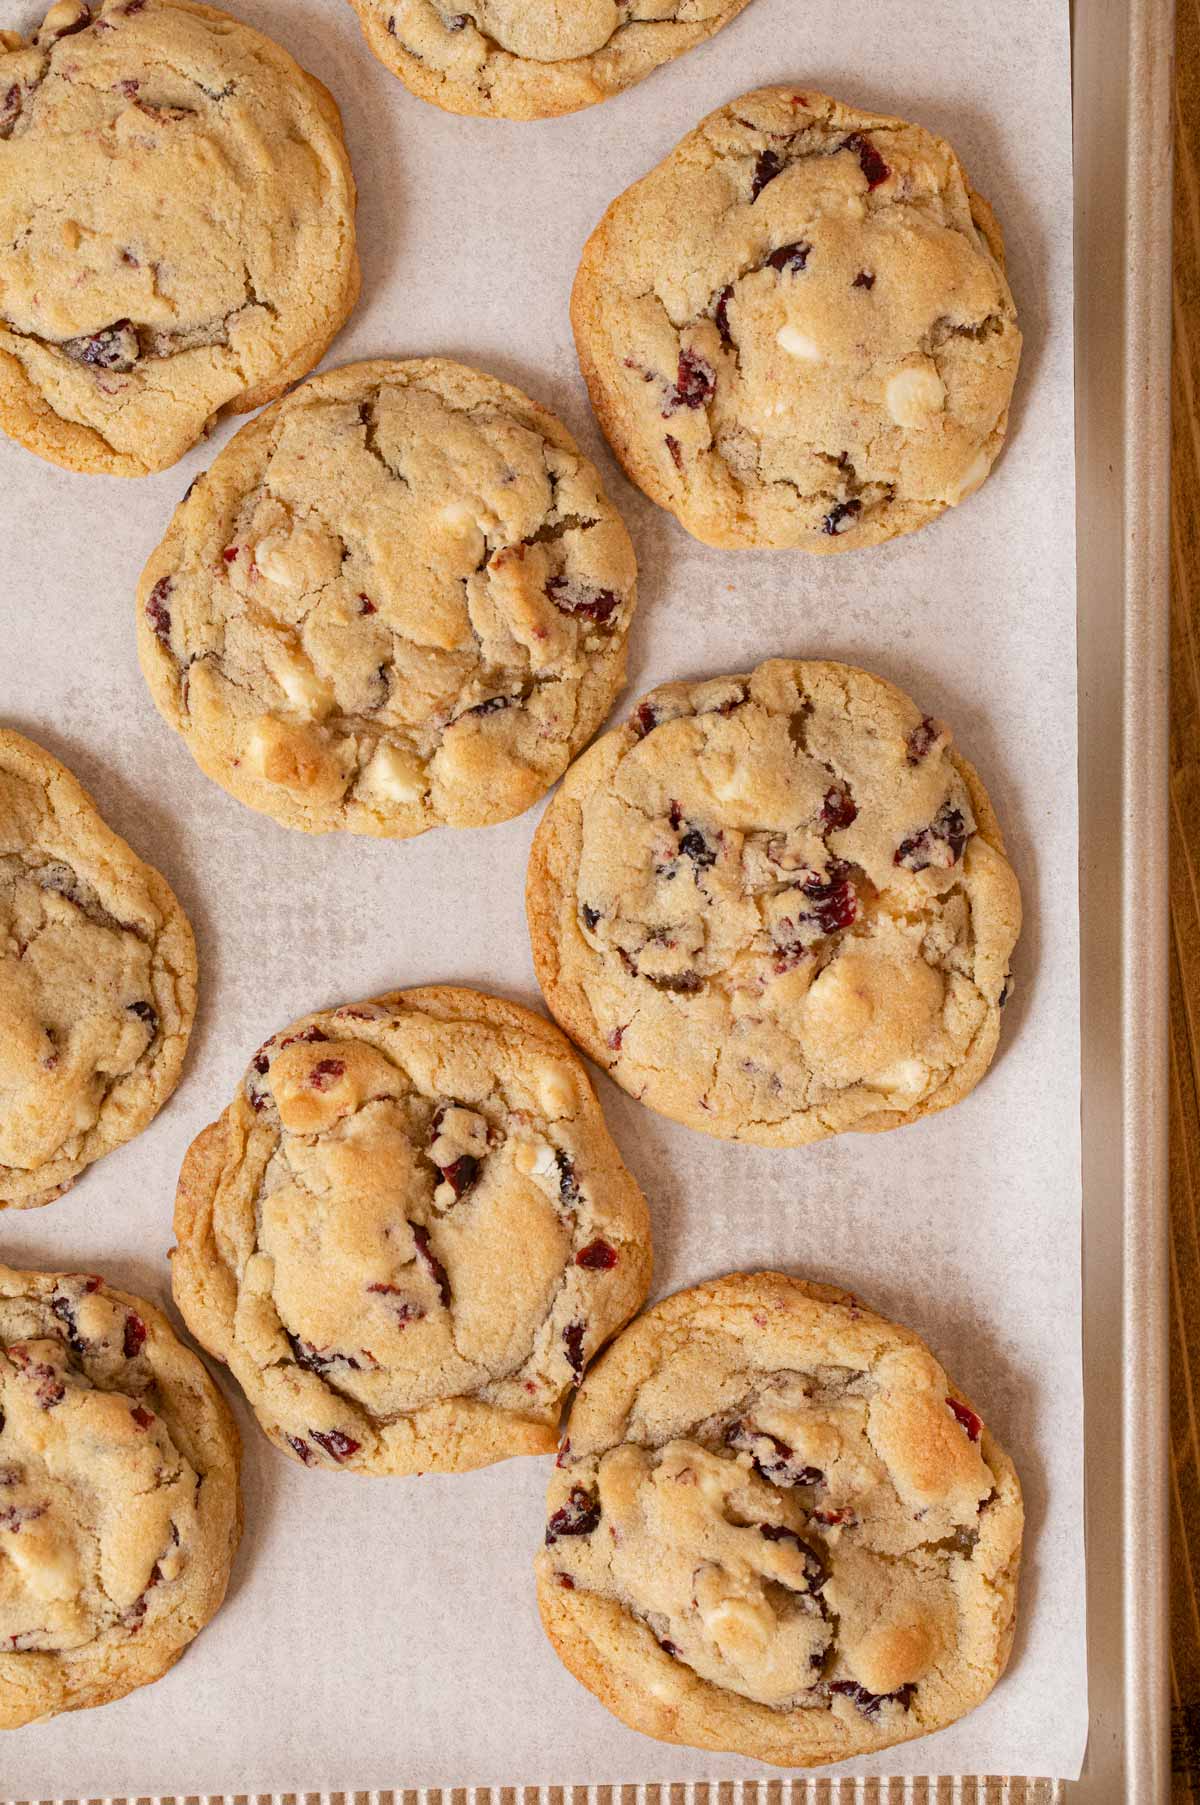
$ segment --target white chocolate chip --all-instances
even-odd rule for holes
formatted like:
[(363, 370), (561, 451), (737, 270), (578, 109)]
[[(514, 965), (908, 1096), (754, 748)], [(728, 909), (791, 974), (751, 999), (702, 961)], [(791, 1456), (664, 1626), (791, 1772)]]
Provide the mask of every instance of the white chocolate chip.
[(790, 323), (784, 325), (777, 334), (777, 342), (789, 355), (800, 360), (814, 362), (821, 361), (823, 355), (820, 348), (812, 338)]
[(572, 1113), (578, 1102), (576, 1087), (569, 1074), (560, 1066), (544, 1065), (538, 1073), (538, 1092), (541, 1109), (548, 1118)]
[(268, 659), (269, 668), (293, 707), (309, 719), (319, 719), (329, 713), (334, 704), (335, 697), (331, 686), (319, 676), (305, 656), (298, 651), (288, 650)]
[(943, 410), (946, 397), (945, 385), (932, 362), (927, 360), (919, 364), (911, 364), (893, 374), (886, 386), (886, 405), (894, 421), (903, 427), (918, 428), (927, 424), (931, 418)]
[(545, 1184), (553, 1191), (559, 1190), (560, 1176), (555, 1149), (538, 1136), (517, 1141), (514, 1154), (514, 1163), (518, 1171)]
[(991, 459), (985, 450), (980, 450), (973, 459), (957, 482), (949, 487), (946, 498), (949, 505), (956, 506), (978, 490), (986, 478), (991, 468)]
[(428, 790), (428, 779), (423, 766), (415, 755), (388, 744), (381, 744), (365, 768), (361, 781), (361, 789), (391, 801), (418, 802)]

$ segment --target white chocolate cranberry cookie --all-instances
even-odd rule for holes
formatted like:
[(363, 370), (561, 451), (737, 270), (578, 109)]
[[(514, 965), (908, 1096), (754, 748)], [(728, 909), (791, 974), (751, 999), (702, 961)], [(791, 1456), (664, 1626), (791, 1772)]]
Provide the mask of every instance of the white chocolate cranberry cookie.
[(623, 683), (626, 637), (635, 604), (636, 566), (632, 544), (593, 467), (553, 415), (512, 388), (455, 362), (428, 360), (360, 363), (315, 377), (240, 431), (186, 497), (141, 578), (138, 612), (140, 659), (155, 702), (206, 773), (241, 801), (294, 828), (407, 837), (437, 825), (479, 826), (509, 819), (541, 797), (601, 725)]
[(630, 478), (702, 541), (722, 547), (794, 547), (823, 553), (876, 544), (925, 524), (981, 486), (1002, 445), (1021, 346), (998, 227), (949, 146), (920, 127), (851, 108), (822, 95), (772, 87), (749, 94), (707, 117), (662, 163), (615, 201), (585, 247), (573, 292), (572, 315), (580, 361), (599, 420)]
[(220, 1607), (240, 1534), (239, 1441), (233, 1418), (198, 1358), (180, 1344), (161, 1312), (89, 1275), (26, 1272), (0, 1267), (0, 1728), (14, 1728), (61, 1712), (104, 1704), (162, 1676)]
[(29, 40), (0, 31), (0, 428), (41, 457), (74, 470), (134, 477), (173, 465), (223, 414), (259, 408), (317, 364), (358, 298), (359, 270), (355, 247), (355, 187), (333, 98), (278, 45), (220, 10), (188, 0), (57, 0)]
[(1023, 1515), (1019, 1482), (1009, 1458), (916, 1335), (875, 1315), (847, 1293), (773, 1273), (737, 1274), (668, 1298), (627, 1329), (589, 1373), (572, 1411), (569, 1436), (551, 1480), (545, 1541), (536, 1561), (539, 1604), (546, 1632), (568, 1669), (625, 1724), (659, 1739), (797, 1768), (849, 1759), (943, 1728), (983, 1701), (1005, 1668), (1013, 1636)]
[(197, 967), (192, 930), (167, 882), (105, 824), (89, 796), (59, 760), (16, 732), (0, 729), (0, 1208), (44, 1205), (63, 1193), (87, 1165), (144, 1130), (177, 1085), (195, 1012)]
[(551, 1024), (515, 1005), (461, 989), (428, 987), (308, 1016), (266, 1043), (253, 1060), (236, 1100), (194, 1143), (182, 1169), (176, 1205), (175, 1298), (192, 1332), (233, 1370), (267, 1436), (304, 1464), (382, 1474), (462, 1470), (554, 1447), (562, 1401), (598, 1348), (642, 1303), (648, 1287), (651, 1257), (646, 1202), (620, 1160), (580, 1061)]
[(703, 42), (738, 14), (749, 0), (554, 0), (442, 0), (352, 0), (368, 44), (380, 62), (418, 96), (451, 112), (526, 120), (556, 116), (596, 104), (639, 81), (662, 64)]
[(959, 1101), (980, 1080), (993, 1057), (1020, 918), (1019, 892), (991, 806), (974, 770), (952, 750), (949, 730), (881, 678), (835, 663), (771, 660), (747, 675), (662, 686), (573, 766), (543, 817), (531, 849), (527, 896), (535, 968), (550, 1010), (575, 1041), (625, 1089), (657, 1111), (719, 1137), (773, 1146), (802, 1145), (840, 1132), (898, 1127)]

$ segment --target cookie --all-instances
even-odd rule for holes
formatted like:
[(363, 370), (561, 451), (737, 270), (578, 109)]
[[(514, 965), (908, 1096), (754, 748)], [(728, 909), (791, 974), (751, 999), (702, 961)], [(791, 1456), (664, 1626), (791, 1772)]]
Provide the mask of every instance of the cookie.
[(639, 81), (662, 64), (703, 42), (735, 17), (749, 0), (561, 0), (549, 7), (541, 0), (472, 0), (454, 12), (429, 0), (352, 0), (371, 51), (416, 95), (451, 112), (523, 120), (558, 116), (598, 103)]
[(523, 1008), (466, 990), (436, 987), (392, 994), (305, 1017), (267, 1042), (252, 1061), (235, 1102), (192, 1145), (182, 1171), (175, 1208), (174, 1296), (193, 1334), (232, 1369), (265, 1433), (307, 1466), (381, 1474), (467, 1470), (512, 1456), (553, 1450), (562, 1401), (592, 1356), (644, 1301), (652, 1260), (643, 1196), (620, 1160), (582, 1067), (556, 1029)]
[(115, 1700), (165, 1673), (222, 1603), (241, 1528), (238, 1434), (231, 1415), (200, 1361), (178, 1341), (165, 1317), (150, 1304), (111, 1288), (96, 1276), (23, 1272), (0, 1266), (0, 1729)]
[(275, 43), (220, 10), (182, 0), (59, 0), (29, 40), (0, 31), (0, 429), (47, 461), (78, 471), (135, 477), (171, 466), (226, 413), (257, 410), (316, 365), (353, 307), (360, 287), (354, 225), (355, 191), (336, 104), (326, 90)]
[(952, 750), (949, 731), (881, 678), (835, 663), (770, 660), (749, 675), (659, 687), (573, 766), (542, 819), (531, 852), (526, 895), (535, 966), (549, 1009), (574, 1040), (625, 1089), (662, 1114), (721, 1138), (778, 1146), (803, 1145), (846, 1130), (881, 1130), (906, 1124), (962, 1099), (982, 1077), (994, 1054), (1020, 920), (1020, 894), (991, 805), (974, 770)]
[(625, 1724), (655, 1738), (796, 1768), (850, 1759), (944, 1728), (982, 1702), (1004, 1670), (1013, 1638), (1022, 1526), (1022, 1493), (1011, 1461), (917, 1335), (874, 1314), (846, 1292), (769, 1272), (736, 1274), (668, 1298), (623, 1333), (588, 1375), (572, 1411), (569, 1437), (550, 1482), (544, 1544), (536, 1559), (539, 1607), (550, 1640), (570, 1672)]
[(166, 881), (104, 823), (93, 801), (67, 769), (44, 749), (14, 732), (0, 728), (0, 1209), (46, 1204), (66, 1191), (86, 1166), (145, 1129), (178, 1083), (196, 1007), (196, 953), (190, 925)]
[(470, 828), (509, 819), (543, 795), (603, 722), (623, 681), (626, 636), (635, 603), (636, 567), (632, 544), (593, 467), (550, 412), (491, 377), (443, 359), (361, 363), (318, 376), (240, 431), (186, 498), (141, 578), (138, 612), (140, 657), (155, 703), (206, 773), (241, 801), (291, 827), (407, 837), (441, 824)]
[(877, 544), (925, 524), (979, 489), (1003, 443), (1021, 346), (998, 226), (947, 144), (920, 127), (852, 108), (819, 94), (772, 87), (754, 92), (707, 117), (664, 161), (615, 201), (585, 247), (573, 291), (572, 318), (581, 366), (600, 422), (630, 478), (703, 542), (722, 547), (792, 547), (827, 553)]

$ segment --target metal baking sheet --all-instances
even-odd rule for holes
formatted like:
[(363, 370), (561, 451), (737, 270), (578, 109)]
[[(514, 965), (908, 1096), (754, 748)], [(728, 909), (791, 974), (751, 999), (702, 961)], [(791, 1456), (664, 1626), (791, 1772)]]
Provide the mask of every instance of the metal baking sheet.
[[(1079, 294), (1080, 639), (1084, 936), (1084, 1106), (1091, 1736), (1084, 1778), (1064, 1793), (1069, 1799), (1145, 1801), (1165, 1797), (1165, 1533), (1160, 1474), (1165, 1476), (1165, 1367), (1162, 1332), (1165, 1134), (1160, 1106), (1165, 1002), (1165, 931), (1155, 909), (1154, 870), (1165, 871), (1165, 460), (1169, 123), (1167, 91), (1171, 21), (1169, 0), (1081, 0), (1074, 14), (1077, 163), (1090, 172), (1076, 193)], [(1064, 1797), (1062, 1785), (1048, 1780), (923, 1780), (910, 1774), (906, 1780), (814, 1780), (608, 1787), (468, 1789), (474, 1805), (714, 1805), (872, 1805), (884, 1799), (1022, 1805)], [(390, 1805), (461, 1805), (467, 1794), (426, 1792), (331, 1796)], [(121, 825), (137, 841), (138, 799), (127, 795)], [(450, 321), (445, 341), (470, 356), (456, 321)], [(1140, 270), (1134, 307), (1124, 285), (1129, 268)], [(515, 369), (544, 400), (556, 396)], [(562, 388), (568, 372), (557, 369), (549, 388)], [(1118, 834), (1127, 857), (1112, 856)], [(1119, 1472), (1137, 1484), (1114, 1485)]]

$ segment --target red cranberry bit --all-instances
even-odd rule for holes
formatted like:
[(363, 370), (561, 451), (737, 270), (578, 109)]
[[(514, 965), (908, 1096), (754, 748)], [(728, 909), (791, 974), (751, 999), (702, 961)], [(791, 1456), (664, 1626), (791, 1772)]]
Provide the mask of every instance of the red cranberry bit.
[(970, 1407), (948, 1396), (945, 1401), (950, 1410), (967, 1435), (969, 1440), (974, 1443), (979, 1441), (983, 1428), (982, 1420)]
[(611, 1270), (618, 1264), (618, 1254), (614, 1248), (602, 1239), (596, 1239), (578, 1252), (575, 1261), (576, 1265), (587, 1270)]
[(310, 1086), (319, 1092), (325, 1092), (341, 1079), (346, 1070), (344, 1061), (333, 1059), (322, 1059), (312, 1070), (309, 1076)]
[(600, 624), (606, 624), (620, 605), (618, 596), (612, 590), (587, 588), (573, 596), (568, 580), (562, 576), (555, 576), (546, 583), (546, 594), (559, 612), (574, 618), (584, 618)]
[(570, 1437), (564, 1439), (557, 1453), (555, 1463), (556, 1467), (561, 1469), (566, 1465), (570, 1450)]
[(782, 246), (771, 253), (767, 260), (767, 266), (779, 272), (793, 274), (803, 272), (812, 249), (811, 243), (801, 241)]
[(853, 1526), (857, 1520), (853, 1511), (847, 1508), (828, 1511), (816, 1510), (812, 1511), (812, 1520), (823, 1527), (833, 1527), (841, 1525), (847, 1527)]
[(829, 536), (837, 536), (850, 529), (861, 511), (862, 503), (858, 498), (852, 498), (843, 502), (837, 502), (824, 518), (822, 526), (823, 533)]
[(376, 606), (366, 594), (359, 592), (358, 599), (360, 606), (359, 610), (360, 614), (364, 616), (373, 614), (377, 612)]
[(830, 1575), (825, 1563), (814, 1549), (807, 1544), (797, 1533), (785, 1526), (769, 1524), (759, 1524), (759, 1529), (764, 1538), (772, 1542), (787, 1542), (794, 1545), (803, 1558), (805, 1575), (810, 1593), (819, 1593)]
[(155, 1420), (154, 1414), (146, 1410), (142, 1405), (136, 1405), (131, 1412), (133, 1421), (142, 1430), (148, 1429)]
[(920, 763), (928, 754), (941, 737), (941, 730), (936, 722), (930, 717), (926, 717), (908, 734), (906, 742), (906, 759), (909, 764), (914, 766)]
[(716, 384), (716, 374), (708, 362), (690, 349), (684, 348), (680, 353), (675, 386), (668, 396), (663, 410), (664, 418), (683, 407), (695, 410), (704, 406), (714, 395)]
[(874, 189), (888, 179), (891, 172), (889, 166), (873, 143), (864, 134), (854, 133), (845, 140), (841, 148), (853, 150), (858, 156), (861, 168), (870, 189)]
[(412, 1225), (412, 1233), (418, 1252), (425, 1263), (437, 1287), (441, 1303), (448, 1308), (451, 1301), (451, 1288), (446, 1270), (431, 1249), (429, 1230), (420, 1225)]
[(853, 925), (858, 915), (857, 893), (849, 876), (849, 868), (843, 861), (833, 860), (829, 865), (826, 878), (810, 880), (800, 886), (803, 895), (816, 905), (808, 917), (815, 920), (823, 933), (830, 934)]
[(310, 1435), (332, 1458), (340, 1462), (346, 1460), (360, 1449), (361, 1444), (339, 1430), (333, 1430), (325, 1432), (310, 1429)]
[(780, 174), (784, 166), (780, 157), (774, 150), (766, 149), (759, 154), (756, 161), (752, 180), (750, 202), (754, 203), (766, 186)]
[(703, 832), (694, 826), (689, 825), (688, 831), (684, 833), (679, 842), (680, 853), (690, 858), (699, 870), (710, 868), (715, 862), (717, 854), (715, 848), (710, 845)]
[(874, 272), (864, 270), (859, 272), (854, 278), (852, 286), (857, 289), (870, 290), (875, 286), (876, 277)]
[(733, 340), (728, 317), (728, 307), (734, 293), (733, 284), (728, 284), (721, 290), (715, 301), (713, 315), (722, 343), (732, 347)]
[(7, 137), (21, 112), (21, 91), (19, 83), (14, 83), (9, 87), (0, 103), (0, 137)]
[(865, 1716), (875, 1720), (885, 1705), (895, 1704), (907, 1712), (916, 1690), (915, 1684), (907, 1684), (888, 1694), (875, 1694), (853, 1681), (836, 1681), (829, 1684), (829, 1692), (848, 1697)]
[(638, 707), (631, 718), (631, 725), (639, 739), (644, 738), (662, 722), (653, 705), (645, 700)]
[(606, 1044), (611, 1051), (620, 1052), (623, 1042), (624, 1027), (618, 1026), (609, 1032), (606, 1038)]
[(134, 99), (139, 91), (140, 83), (136, 78), (125, 78), (113, 84), (115, 90), (123, 94), (126, 98)]
[(144, 1345), (147, 1338), (146, 1326), (140, 1317), (134, 1312), (128, 1312), (125, 1319), (123, 1337), (123, 1351), (126, 1359), (131, 1359), (137, 1356)]
[(668, 433), (664, 439), (671, 457), (677, 469), (682, 470), (683, 466), (682, 450), (678, 440)]
[(438, 1168), (441, 1174), (442, 1180), (450, 1186), (456, 1199), (461, 1198), (474, 1184), (479, 1170), (480, 1162), (478, 1158), (468, 1155), (463, 1155), (444, 1168)]
[(285, 1437), (289, 1445), (306, 1466), (312, 1465), (312, 1452), (306, 1441), (298, 1437), (289, 1434)]
[(848, 828), (857, 817), (858, 810), (847, 789), (834, 785), (827, 791), (822, 806), (821, 817), (823, 822), (831, 831)]
[(63, 341), (60, 348), (68, 357), (89, 367), (116, 373), (127, 373), (133, 369), (140, 354), (137, 335), (129, 319), (123, 319), (93, 334)]
[(80, 1354), (86, 1352), (87, 1342), (79, 1333), (73, 1307), (68, 1297), (57, 1296), (51, 1299), (51, 1310), (65, 1326), (67, 1343), (73, 1352)]
[(146, 1001), (137, 1001), (126, 1006), (128, 1012), (132, 1013), (145, 1023), (149, 1029), (152, 1038), (157, 1034), (159, 1018), (155, 1009)]
[(555, 1578), (558, 1585), (564, 1589), (569, 1590), (575, 1590), (575, 1580), (567, 1573), (558, 1569), (555, 1574)]
[(168, 644), (171, 628), (171, 616), (166, 604), (174, 584), (169, 576), (158, 580), (150, 592), (145, 611), (155, 634), (163, 644)]
[(590, 1535), (600, 1522), (601, 1510), (598, 1495), (580, 1486), (571, 1487), (566, 1503), (551, 1515), (546, 1529), (545, 1542), (548, 1547), (564, 1537)]
[[(329, 1041), (329, 1036), (320, 1029), (314, 1025), (307, 1028), (295, 1034), (284, 1037), (279, 1043), (281, 1048), (298, 1043), (317, 1043)], [(270, 1046), (273, 1041), (268, 1041), (265, 1045)]]
[(810, 1465), (796, 1465), (793, 1449), (776, 1436), (758, 1429), (744, 1419), (735, 1419), (725, 1432), (725, 1444), (736, 1451), (750, 1453), (755, 1471), (770, 1483), (779, 1486), (815, 1487), (824, 1483), (824, 1472)]
[(584, 903), (581, 907), (581, 915), (585, 926), (590, 932), (595, 930), (602, 912)]
[[(934, 865), (944, 868), (954, 865), (961, 859), (969, 835), (962, 812), (946, 802), (928, 827), (903, 841), (894, 855), (894, 864), (917, 873)], [(947, 849), (950, 858), (939, 856), (937, 849), (939, 845)]]
[(702, 990), (704, 981), (699, 973), (691, 971), (678, 974), (657, 976), (647, 974), (649, 981), (659, 990), (680, 994), (696, 994)]
[(582, 1376), (584, 1361), (583, 1343), (585, 1330), (585, 1324), (581, 1321), (574, 1321), (563, 1330), (563, 1338), (567, 1361), (577, 1380)]
[(658, 1646), (668, 1655), (673, 1658), (679, 1658), (680, 1651), (677, 1645), (669, 1639), (658, 1639)]

